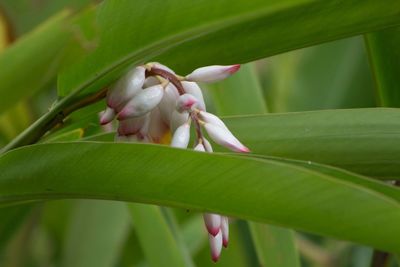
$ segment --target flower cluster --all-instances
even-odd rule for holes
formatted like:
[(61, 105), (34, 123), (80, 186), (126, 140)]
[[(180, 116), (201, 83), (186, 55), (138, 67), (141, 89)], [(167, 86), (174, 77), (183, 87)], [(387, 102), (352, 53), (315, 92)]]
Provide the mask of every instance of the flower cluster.
[[(107, 109), (101, 113), (100, 121), (101, 125), (107, 125), (115, 118), (119, 120), (116, 141), (129, 141), (162, 143), (169, 132), (173, 133), (170, 145), (179, 148), (187, 148), (190, 140), (190, 129), (193, 124), (195, 128), (196, 136), (194, 143), (194, 151), (213, 152), (212, 146), (203, 134), (203, 130), (207, 131), (208, 136), (216, 143), (236, 152), (249, 152), (248, 148), (243, 145), (228, 129), (221, 119), (214, 115), (207, 112), (202, 92), (197, 82), (210, 83), (224, 79), (237, 71), (241, 65), (221, 66), (210, 66), (199, 68), (186, 76), (180, 76), (168, 67), (157, 62), (153, 62), (134, 68), (117, 81), (108, 91), (107, 98)], [(228, 218), (217, 214), (205, 213), (203, 216), (209, 236), (212, 260), (218, 261), (223, 246), (227, 248), (229, 231)]]

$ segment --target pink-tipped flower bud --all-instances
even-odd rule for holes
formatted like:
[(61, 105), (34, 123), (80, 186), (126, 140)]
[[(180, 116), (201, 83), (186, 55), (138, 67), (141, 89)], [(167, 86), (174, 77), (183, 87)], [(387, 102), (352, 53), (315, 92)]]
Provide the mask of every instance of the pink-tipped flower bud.
[(223, 246), (226, 248), (228, 246), (229, 238), (229, 221), (228, 217), (224, 216), (222, 216), (221, 227), (222, 236)]
[(204, 212), (203, 217), (208, 233), (214, 236), (215, 236), (220, 232), (221, 224), (221, 215), (209, 213), (205, 213)]
[(176, 129), (180, 126), (188, 121), (189, 117), (189, 113), (187, 112), (180, 113), (174, 109), (174, 111), (172, 112), (170, 124), (171, 132), (175, 132)]
[(246, 153), (250, 152), (250, 150), (246, 147), (237, 139), (233, 135), (229, 130), (221, 127), (214, 124), (209, 123), (205, 123), (204, 126), (208, 134), (212, 139), (212, 140), (218, 144), (226, 147), (232, 150), (232, 151)]
[(202, 82), (209, 83), (219, 81), (224, 79), (236, 72), (240, 69), (240, 65), (236, 63), (236, 65), (225, 66), (217, 65), (202, 67), (195, 70), (190, 74), (185, 77), (187, 81)]
[(198, 143), (194, 148), (195, 151), (205, 152), (205, 149), (202, 143)]
[(121, 136), (126, 136), (133, 135), (140, 131), (140, 130), (144, 125), (146, 121), (146, 116), (147, 115), (135, 118), (130, 118), (120, 121), (119, 120), (118, 133)]
[(218, 126), (227, 130), (228, 130), (227, 126), (224, 124), (222, 120), (215, 115), (204, 111), (200, 111), (199, 114), (200, 119), (207, 123), (209, 123)]
[(141, 116), (149, 112), (157, 106), (161, 100), (163, 96), (164, 91), (162, 85), (157, 85), (150, 87), (143, 90), (139, 93), (131, 100), (126, 104), (118, 114), (118, 120), (123, 120), (128, 118), (137, 117)]
[(184, 94), (179, 96), (176, 102), (176, 108), (178, 112), (190, 111), (197, 106), (198, 102), (198, 101), (193, 95), (189, 94)]
[(190, 136), (190, 127), (189, 123), (186, 123), (177, 128), (173, 135), (172, 139), (171, 144), (172, 147), (183, 148), (187, 148), (189, 142)]
[(212, 236), (214, 235), (209, 234), (209, 239), (210, 249), (212, 261), (216, 262), (219, 260), (221, 253), (223, 240), (222, 242), (222, 234), (220, 230), (217, 234), (218, 235)]
[(159, 107), (161, 114), (161, 116), (164, 122), (169, 125), (170, 123), (172, 114), (175, 109), (176, 101), (179, 96), (179, 94), (175, 86), (171, 83), (169, 83), (165, 88), (163, 97), (158, 107)]
[(109, 107), (107, 107), (106, 110), (102, 111), (100, 114), (100, 123), (101, 125), (105, 125), (111, 122), (114, 118), (116, 114), (115, 113), (113, 109)]
[(199, 86), (194, 82), (182, 81), (181, 83), (186, 93), (193, 95), (198, 101), (198, 108), (205, 111), (206, 109), (204, 98), (201, 90)]
[(119, 112), (123, 105), (127, 102), (133, 97), (140, 92), (142, 87), (145, 80), (145, 68), (142, 66), (138, 66), (126, 74), (113, 85), (109, 90), (107, 96), (107, 105), (112, 108)]

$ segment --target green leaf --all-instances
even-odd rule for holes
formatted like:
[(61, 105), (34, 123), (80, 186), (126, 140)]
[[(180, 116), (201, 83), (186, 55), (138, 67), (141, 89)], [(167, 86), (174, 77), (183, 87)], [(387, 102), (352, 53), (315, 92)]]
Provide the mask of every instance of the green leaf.
[(161, 211), (160, 207), (148, 205), (136, 204), (129, 204), (129, 208), (133, 218), (133, 223), (138, 237), (141, 244), (149, 266), (157, 267), (160, 266), (194, 266), (192, 260), (181, 249)]
[(231, 131), (247, 146), (251, 149), (253, 153), (322, 163), (339, 167), (370, 176), (386, 179), (397, 179), (400, 175), (400, 163), (398, 159), (400, 154), (400, 140), (399, 136), (400, 122), (400, 111), (396, 109), (375, 109), (332, 110), (264, 115), (256, 116), (229, 117), (224, 120)]
[[(0, 199), (3, 204), (27, 200), (70, 198), (91, 198), (114, 199), (150, 203), (212, 212), (304, 230), (370, 245), (383, 250), (398, 252), (400, 240), (392, 237), (400, 234), (398, 224), (400, 217), (399, 189), (371, 180), (372, 187), (363, 187), (359, 181), (365, 179), (355, 175), (348, 180), (283, 162), (214, 153), (202, 153), (154, 145), (120, 143), (78, 142), (74, 143), (42, 144), (18, 149), (7, 153), (0, 157)], [(22, 165), (26, 168), (11, 167)]]
[(104, 87), (123, 73), (127, 67), (155, 59), (167, 64), (183, 74), (192, 70), (198, 66), (217, 64), (242, 63), (310, 45), (400, 24), (400, 7), (395, 0), (391, 0), (383, 5), (374, 0), (358, 1), (333, 1), (303, 0), (267, 1), (260, 0), (252, 1), (239, 0), (233, 1), (216, 1), (206, 0), (193, 2), (176, 0), (147, 2), (127, 0), (109, 0), (99, 6), (97, 16), (101, 33), (99, 45), (96, 51), (64, 72), (59, 78), (59, 93), (66, 96), (69, 92), (78, 92), (84, 89), (91, 91)]
[(71, 215), (71, 219), (69, 228), (66, 234), (62, 266), (65, 267), (86, 267), (90, 266), (103, 267), (110, 267), (115, 266), (118, 261), (118, 257), (122, 249), (123, 242), (125, 241), (129, 228), (129, 216), (124, 203), (105, 201), (82, 200), (76, 202), (75, 209)]
[(58, 70), (58, 66), (61, 62), (64, 45), (67, 41), (71, 34), (67, 29), (67, 18), (69, 15), (69, 11), (63, 11), (41, 25), (33, 31), (20, 39), (13, 45), (0, 54), (0, 87), (0, 113), (15, 104), (19, 99), (28, 97), (54, 80)]
[(387, 107), (400, 107), (400, 80), (399, 76), (400, 68), (400, 51), (399, 47), (400, 43), (400, 28), (391, 28), (387, 30), (371, 33), (366, 35), (366, 41), (369, 53), (371, 66), (374, 74), (381, 105)]
[(293, 230), (292, 231), (278, 227), (261, 224), (253, 223), (249, 225), (250, 229), (257, 253), (259, 260), (261, 266), (282, 267), (300, 267), (299, 258), (294, 242)]

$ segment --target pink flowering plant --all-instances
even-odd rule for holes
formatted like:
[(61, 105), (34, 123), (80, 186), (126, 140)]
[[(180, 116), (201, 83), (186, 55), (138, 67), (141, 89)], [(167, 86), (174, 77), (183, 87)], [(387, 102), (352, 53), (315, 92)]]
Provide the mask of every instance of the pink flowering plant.
[(374, 1), (317, 1), (208, 0), (194, 1), (168, 0), (56, 0), (1, 0), (0, 6), (0, 267), (48, 267), (187, 266), (346, 267), (351, 266), (398, 267), (400, 251), (400, 163), (400, 98), (398, 93), (400, 86), (400, 5), (398, 0)]

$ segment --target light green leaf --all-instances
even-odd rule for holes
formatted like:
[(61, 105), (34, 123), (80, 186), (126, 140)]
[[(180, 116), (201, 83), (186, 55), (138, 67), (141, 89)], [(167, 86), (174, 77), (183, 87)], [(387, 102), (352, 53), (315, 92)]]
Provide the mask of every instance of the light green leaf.
[(163, 266), (194, 266), (191, 260), (180, 247), (161, 211), (160, 207), (140, 204), (129, 204), (129, 208), (133, 218), (133, 223), (138, 237), (149, 265), (154, 267)]
[(155, 59), (173, 67), (183, 74), (198, 66), (213, 64), (242, 63), (306, 46), (391, 26), (400, 24), (400, 7), (396, 0), (390, 0), (384, 5), (372, 0), (356, 2), (305, 0), (265, 1), (261, 0), (251, 1), (240, 0), (232, 1), (217, 1), (205, 0), (201, 1), (159, 0), (155, 1), (109, 0), (99, 6), (97, 16), (100, 29), (100, 41), (97, 50), (61, 75), (59, 81), (59, 93), (66, 96), (70, 92), (78, 92), (82, 90), (93, 91), (105, 86), (122, 74), (128, 66)]
[[(362, 243), (393, 252), (397, 252), (400, 246), (400, 240), (392, 237), (400, 234), (398, 224), (400, 217), (400, 190), (372, 180), (373, 187), (364, 187), (359, 176), (354, 175), (348, 180), (283, 162), (228, 155), (204, 153), (153, 145), (118, 143), (78, 142), (74, 143), (42, 144), (18, 149), (7, 153), (0, 157), (0, 201), (5, 204), (24, 200), (70, 198), (101, 198), (143, 202), (218, 213), (257, 221), (277, 224)], [(22, 165), (26, 168), (13, 167)]]
[(66, 233), (62, 267), (86, 267), (90, 266), (103, 267), (110, 267), (115, 266), (118, 261), (118, 257), (122, 249), (123, 242), (125, 241), (129, 228), (129, 216), (124, 203), (105, 201), (82, 200), (76, 202), (75, 209), (72, 213), (69, 228)]

